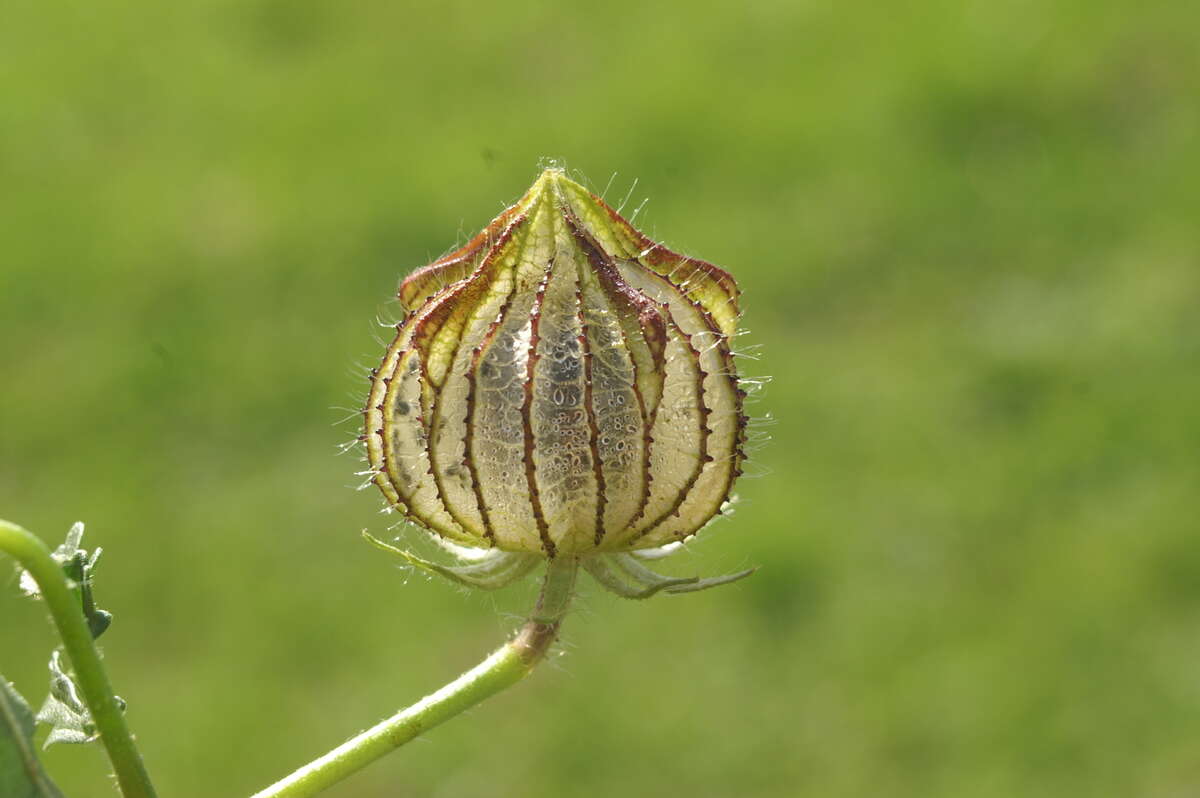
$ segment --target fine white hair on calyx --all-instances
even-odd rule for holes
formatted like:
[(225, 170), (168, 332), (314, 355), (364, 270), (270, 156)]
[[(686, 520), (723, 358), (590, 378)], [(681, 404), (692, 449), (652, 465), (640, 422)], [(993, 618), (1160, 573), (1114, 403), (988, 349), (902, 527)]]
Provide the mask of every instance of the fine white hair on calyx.
[(767, 384), (771, 382), (771, 376), (757, 376), (743, 375), (739, 377), (739, 387), (743, 389), (746, 393), (746, 401), (751, 402), (757, 401), (761, 398), (759, 395), (764, 389)]
[(599, 194), (602, 200), (606, 200), (606, 196), (608, 191), (619, 172), (614, 171), (611, 175), (603, 190)]
[[(757, 361), (761, 359), (761, 344), (748, 344), (744, 346), (740, 345), (735, 347), (731, 346), (731, 352), (735, 358), (753, 361)], [(745, 332), (739, 331), (734, 337), (741, 337)]]
[(330, 424), (335, 427), (340, 426), (351, 420), (361, 418), (362, 414), (361, 408), (357, 409), (341, 406), (329, 406), (329, 410), (346, 414)]
[(629, 217), (628, 220), (631, 225), (635, 222), (638, 216), (649, 201), (650, 199), (647, 195), (635, 209)]
[(620, 214), (632, 195), (638, 184), (639, 179), (635, 177), (623, 199), (616, 209), (617, 213)]

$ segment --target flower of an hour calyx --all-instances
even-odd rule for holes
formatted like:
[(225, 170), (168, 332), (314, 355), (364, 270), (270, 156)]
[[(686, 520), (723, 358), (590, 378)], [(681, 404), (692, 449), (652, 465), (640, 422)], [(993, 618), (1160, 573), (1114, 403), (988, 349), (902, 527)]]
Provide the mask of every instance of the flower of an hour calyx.
[(364, 415), (369, 471), (390, 506), (446, 543), (469, 564), (443, 567), (385, 545), (418, 566), (485, 588), (508, 583), (544, 558), (575, 556), (602, 584), (626, 596), (692, 590), (744, 576), (747, 572), (707, 580), (666, 578), (649, 571), (633, 557), (694, 536), (728, 502), (742, 463), (746, 420), (731, 345), (738, 319), (738, 289), (730, 274), (708, 263), (678, 254), (647, 238), (598, 197), (556, 169), (546, 169), (523, 197), (464, 246), (412, 274), (401, 284), (399, 299), (407, 312), (373, 379)]

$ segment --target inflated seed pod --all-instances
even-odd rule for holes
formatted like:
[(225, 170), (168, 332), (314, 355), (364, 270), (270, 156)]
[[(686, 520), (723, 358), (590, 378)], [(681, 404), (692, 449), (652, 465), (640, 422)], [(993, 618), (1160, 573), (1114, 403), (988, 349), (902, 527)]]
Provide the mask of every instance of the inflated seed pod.
[(407, 313), (374, 376), (365, 412), (367, 453), (373, 477), (390, 505), (417, 524), (459, 545), (553, 556), (643, 550), (690, 537), (715, 516), (728, 499), (743, 458), (745, 419), (730, 343), (738, 322), (737, 287), (730, 275), (711, 264), (672, 252), (639, 232), (604, 201), (556, 169), (546, 169), (519, 201), (504, 211), (464, 247), (411, 274), (401, 285), (399, 297)]

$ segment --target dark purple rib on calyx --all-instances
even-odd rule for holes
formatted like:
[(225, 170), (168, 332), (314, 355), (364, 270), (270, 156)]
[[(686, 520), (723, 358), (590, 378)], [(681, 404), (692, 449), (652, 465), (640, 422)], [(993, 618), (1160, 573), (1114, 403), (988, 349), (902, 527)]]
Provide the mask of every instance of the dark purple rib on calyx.
[[(710, 377), (714, 376), (727, 381), (728, 387), (733, 393), (734, 412), (737, 417), (731, 456), (731, 467), (720, 492), (720, 498), (716, 506), (716, 512), (720, 513), (720, 508), (729, 498), (736, 480), (741, 474), (741, 465), (744, 460), (744, 450), (747, 418), (744, 413), (744, 399), (747, 393), (739, 386), (733, 354), (726, 335), (720, 329), (706, 308), (690, 296), (685, 286), (677, 285), (663, 275), (654, 276), (666, 290), (673, 290), (696, 312), (706, 329), (696, 334), (707, 333), (712, 336), (723, 366), (723, 371), (715, 375), (706, 372), (699, 364), (699, 350), (692, 347), (689, 338), (689, 346), (697, 356), (698, 369), (703, 376), (701, 386)], [(668, 518), (669, 513), (631, 539), (635, 540), (649, 533)], [(676, 533), (680, 540), (698, 530), (692, 529)], [(707, 408), (705, 418), (710, 419), (711, 410)], [(713, 461), (712, 455), (708, 455), (705, 463)], [(689, 485), (688, 492), (695, 483), (694, 479)]]
[[(521, 214), (512, 220), (496, 240), (479, 266), (463, 284), (453, 292), (452, 297), (460, 302), (465, 300), (460, 297), (468, 291), (476, 293), (476, 306), (467, 313), (449, 359), (449, 364), (441, 385), (433, 389), (431, 417), (427, 426), (427, 450), (430, 466), (429, 472), (433, 479), (438, 500), (444, 509), (464, 530), (469, 532), (471, 526), (451, 504), (446, 497), (443, 475), (439, 461), (438, 450), (443, 412), (442, 394), (452, 375), (464, 338), (471, 328), (479, 309), (478, 301), (484, 299), (495, 279), (492, 273), (495, 262), (518, 229), (527, 221), (527, 215)], [(484, 528), (484, 536), (494, 542), (494, 534), (484, 512), (479, 492), (477, 475), (471, 465), (471, 476)], [(501, 312), (508, 306), (515, 288), (515, 279), (504, 301)], [(473, 390), (473, 372), (468, 368), (468, 376), (472, 381), (467, 388), (469, 392)], [(422, 372), (428, 381), (424, 357), (422, 363)], [(418, 328), (414, 333), (414, 342), (423, 331)], [(439, 320), (445, 322), (447, 317)]]
[[(390, 374), (379, 377), (386, 385), (381, 403), (377, 408), (380, 412), (381, 424), (381, 441), (380, 456), (382, 468), (392, 488), (402, 503), (401, 512), (410, 520), (445, 537), (452, 539), (471, 538), (470, 534), (452, 514), (451, 518), (458, 530), (447, 531), (412, 507), (414, 493), (408, 493), (401, 488), (400, 480), (394, 478), (388, 465), (387, 448), (389, 444), (386, 432), (392, 421), (387, 418), (384, 410), (398, 388), (401, 369), (408, 355), (421, 353), (417, 347), (418, 327), (435, 317), (443, 320), (449, 311), (445, 307), (464, 291), (471, 281), (465, 279), (453, 290), (443, 292), (429, 299), (420, 310), (408, 316), (398, 328), (397, 340), (404, 335), (406, 330), (411, 326), (413, 331), (407, 347), (397, 352), (396, 361)], [(427, 453), (430, 445), (430, 423), (424, 412), (417, 415), (416, 421), (425, 429)], [(420, 362), (421, 373), (422, 399), (429, 383), (423, 357)], [(445, 504), (439, 492), (438, 497), (445, 510)], [(398, 464), (392, 463), (391, 468), (398, 468)]]
[(538, 358), (537, 349), (540, 338), (538, 332), (546, 288), (556, 259), (552, 255), (547, 263), (543, 277), (538, 287), (531, 312), (531, 327), (526, 364), (526, 377), (522, 407), (522, 416), (524, 440), (524, 451), (523, 456), (531, 505), (543, 547), (549, 557), (554, 557), (556, 548), (550, 536), (548, 525), (545, 519), (538, 489), (533, 459), (534, 449), (534, 437), (532, 428), (531, 413), (533, 397), (535, 368)]
[(599, 452), (599, 431), (594, 404), (594, 395), (592, 383), (592, 355), (588, 338), (589, 329), (583, 309), (582, 286), (577, 283), (576, 298), (577, 314), (580, 325), (579, 344), (584, 367), (584, 406), (589, 428), (589, 442), (597, 493), (595, 519), (594, 542), (599, 545), (605, 534), (604, 516), (607, 499), (605, 478)]
[[(511, 217), (516, 213), (519, 203), (507, 208), (486, 227), (465, 245), (416, 270), (402, 281), (397, 296), (401, 303), (407, 310), (411, 310), (415, 299), (422, 294), (426, 295), (426, 301), (443, 288), (471, 274), (466, 267), (480, 252), (489, 250), (503, 235)], [(432, 282), (442, 282), (441, 288), (429, 289)]]
[(472, 488), (483, 523), (485, 536), (494, 543), (495, 536), (482, 488), (482, 483), (476, 462), (475, 449), (474, 418), (477, 405), (477, 375), (483, 356), (490, 347), (498, 331), (506, 320), (515, 292), (517, 276), (513, 273), (513, 288), (509, 293), (495, 320), (491, 324), (472, 354), (472, 360), (467, 373), (468, 381), (467, 405), (465, 418), (464, 455), (472, 483)]
[(708, 440), (711, 430), (708, 425), (710, 411), (705, 400), (704, 383), (708, 376), (703, 367), (700, 352), (693, 344), (690, 336), (686, 335), (671, 315), (669, 307), (664, 307), (663, 312), (667, 317), (671, 326), (685, 345), (694, 360), (699, 378), (695, 382), (695, 395), (699, 417), (699, 449), (696, 467), (679, 491), (671, 506), (652, 522), (628, 539), (625, 543), (632, 543), (646, 536), (673, 515), (677, 514), (701, 475), (705, 466), (713, 459), (707, 449)]
[(727, 380), (734, 397), (734, 412), (736, 416), (736, 429), (731, 457), (733, 461), (721, 493), (721, 499), (717, 506), (717, 513), (730, 496), (735, 482), (741, 474), (741, 465), (745, 457), (744, 449), (748, 419), (744, 412), (744, 400), (747, 392), (739, 386), (733, 353), (727, 336), (722, 332), (710, 313), (703, 304), (693, 299), (684, 286), (679, 286), (679, 290), (684, 300), (689, 303), (701, 318), (713, 339), (725, 371), (717, 376)]
[[(451, 288), (427, 302), (414, 327), (411, 347), (421, 352), (423, 364), (428, 358), (429, 350), (441, 329), (463, 303), (474, 301), (472, 307), (476, 307), (478, 302), (486, 293), (489, 283), (484, 279), (518, 228), (526, 222), (527, 216), (523, 214), (516, 218), (503, 232), (489, 251), (488, 255), (470, 275), (457, 283)], [(460, 334), (441, 382), (443, 383), (451, 370), (462, 339)], [(467, 321), (463, 325), (464, 331), (469, 325), (469, 319), (474, 314), (469, 312)], [(442, 384), (432, 385), (440, 391)]]
[(618, 321), (616, 328), (630, 360), (633, 377), (631, 387), (638, 402), (643, 432), (642, 472), (643, 486), (638, 508), (628, 523), (635, 524), (641, 519), (650, 500), (652, 488), (651, 451), (654, 442), (652, 431), (661, 395), (661, 388), (651, 408), (641, 389), (638, 378), (642, 368), (633, 354), (633, 348), (621, 320), (627, 316), (615, 308), (618, 303), (624, 305), (628, 313), (636, 318), (651, 354), (658, 368), (664, 368), (665, 326), (659, 306), (626, 283), (611, 260), (581, 226), (571, 210), (564, 206), (562, 211), (573, 236), (590, 263), (603, 292), (612, 304)]

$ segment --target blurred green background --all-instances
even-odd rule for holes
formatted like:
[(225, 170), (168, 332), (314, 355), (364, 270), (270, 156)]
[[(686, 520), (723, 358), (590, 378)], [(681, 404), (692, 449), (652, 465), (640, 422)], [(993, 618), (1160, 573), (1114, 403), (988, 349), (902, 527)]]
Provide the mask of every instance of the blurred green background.
[[(483, 597), (401, 572), (358, 539), (359, 530), (387, 531), (376, 491), (355, 492), (356, 454), (337, 455), (360, 405), (398, 279), (478, 229), (533, 181), (541, 157), (557, 157), (611, 198), (651, 199), (638, 221), (661, 241), (727, 267), (744, 287), (746, 373), (774, 377), (751, 410), (765, 419), (737, 512), (675, 561), (678, 573), (764, 566), (752, 580), (720, 591), (636, 604), (585, 587), (559, 658), (528, 681), (344, 783), (331, 796), (1183, 796), (1200, 792), (1200, 246), (1200, 65), (1195, 4), (1106, 2), (749, 3), (705, 8), (689, 3), (398, 4), (320, 0), (7, 4), (0, 51), (0, 514), (56, 542), (77, 518), (105, 551), (97, 595), (117, 619), (103, 641), (109, 667), (164, 798), (247, 794), (457, 674), (503, 638), (530, 601), (532, 584)], [(53, 633), (6, 575), (0, 605), (0, 669), (39, 702)], [(47, 765), (72, 797), (110, 795), (102, 749), (57, 746)]]

